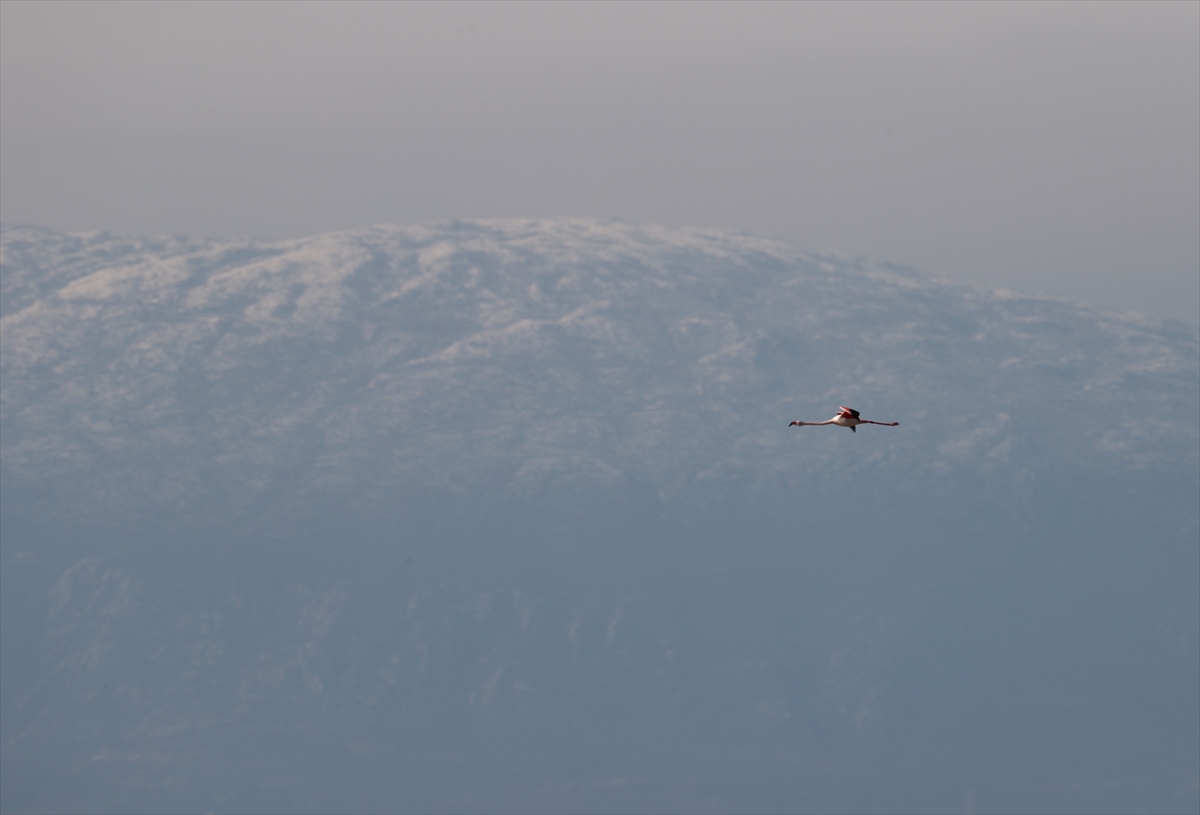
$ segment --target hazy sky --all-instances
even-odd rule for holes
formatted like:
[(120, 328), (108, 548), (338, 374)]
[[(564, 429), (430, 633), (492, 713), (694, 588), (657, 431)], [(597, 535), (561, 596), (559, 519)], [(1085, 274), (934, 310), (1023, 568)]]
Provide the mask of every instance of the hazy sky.
[(1196, 322), (1200, 311), (1200, 3), (660, 3), (166, 3), (3, 2), (0, 9), (0, 218), (61, 229), (288, 237), (368, 224), (458, 217), (591, 216), (740, 230), (923, 268), (940, 276), (1054, 294)]

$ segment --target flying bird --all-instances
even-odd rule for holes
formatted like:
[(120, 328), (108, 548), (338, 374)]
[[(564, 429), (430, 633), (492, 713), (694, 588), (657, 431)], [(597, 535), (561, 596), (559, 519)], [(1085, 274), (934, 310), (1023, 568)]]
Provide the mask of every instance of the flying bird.
[(884, 423), (861, 419), (859, 411), (841, 405), (837, 414), (829, 420), (822, 422), (814, 422), (792, 421), (789, 426), (811, 426), (834, 425), (851, 428), (852, 432), (856, 432), (856, 426), (862, 424), (872, 424), (884, 426), (898, 426), (899, 422)]

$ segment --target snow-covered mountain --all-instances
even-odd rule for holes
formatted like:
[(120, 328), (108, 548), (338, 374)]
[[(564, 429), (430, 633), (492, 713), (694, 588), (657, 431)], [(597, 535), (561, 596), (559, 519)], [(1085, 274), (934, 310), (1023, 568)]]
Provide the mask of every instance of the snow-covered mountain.
[[(585, 220), (461, 222), (361, 229), (284, 242), (66, 235), (28, 226), (3, 228), (0, 303), (0, 435), (4, 809), (172, 810), (960, 810), (1116, 811), (1194, 809), (1200, 720), (1197, 537), (1200, 533), (1200, 339), (1192, 327), (1055, 300), (949, 284), (895, 266), (822, 255), (752, 236)], [(840, 404), (899, 428), (787, 428), (790, 419), (826, 420)]]
[[(1197, 465), (1197, 337), (1190, 328), (1048, 300), (940, 283), (903, 269), (805, 254), (786, 244), (735, 235), (575, 220), (465, 223), (355, 230), (288, 242), (137, 240), (10, 227), (3, 232), (3, 460), (8, 484), (76, 486), (81, 494), (175, 504), (196, 500), (251, 501), (283, 486), (294, 497), (335, 494), (370, 501), (404, 488), (529, 493), (567, 482), (589, 490), (631, 487), (667, 497), (704, 496), (729, 484), (793, 487), (812, 474), (884, 472), (902, 479), (985, 470), (1010, 481), (1058, 467), (1112, 471)], [(825, 420), (843, 403), (902, 430), (787, 430), (789, 419)]]

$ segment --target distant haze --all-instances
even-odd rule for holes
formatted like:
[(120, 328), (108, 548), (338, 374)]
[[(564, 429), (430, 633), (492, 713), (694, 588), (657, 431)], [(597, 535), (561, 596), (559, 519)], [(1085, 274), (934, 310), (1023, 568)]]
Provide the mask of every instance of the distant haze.
[(739, 230), (922, 268), (941, 277), (1058, 295), (1197, 323), (1200, 297), (1200, 11), (1198, 3), (746, 4), (25, 3), (6, 0), (0, 7), (0, 219), (66, 230), (284, 238), (365, 225), (448, 218), (585, 216)]

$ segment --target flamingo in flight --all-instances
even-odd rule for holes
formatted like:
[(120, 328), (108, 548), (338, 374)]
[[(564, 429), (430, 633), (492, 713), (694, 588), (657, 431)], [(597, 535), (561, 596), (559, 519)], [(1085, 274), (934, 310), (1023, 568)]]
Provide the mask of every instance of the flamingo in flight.
[(851, 428), (852, 432), (856, 432), (856, 426), (862, 424), (872, 424), (891, 427), (898, 426), (899, 422), (884, 423), (861, 419), (859, 411), (841, 405), (837, 414), (829, 420), (822, 422), (812, 422), (792, 421), (789, 426), (812, 426), (835, 425)]

